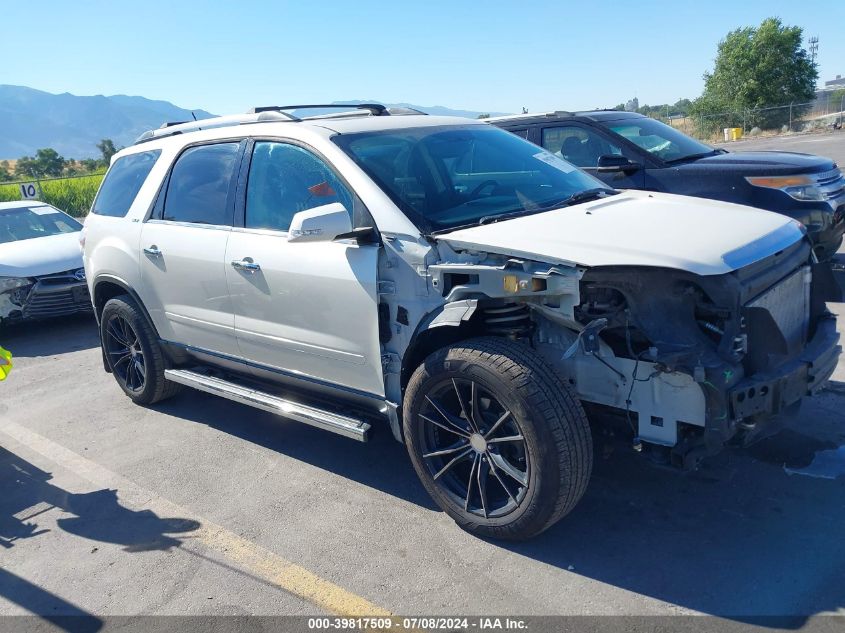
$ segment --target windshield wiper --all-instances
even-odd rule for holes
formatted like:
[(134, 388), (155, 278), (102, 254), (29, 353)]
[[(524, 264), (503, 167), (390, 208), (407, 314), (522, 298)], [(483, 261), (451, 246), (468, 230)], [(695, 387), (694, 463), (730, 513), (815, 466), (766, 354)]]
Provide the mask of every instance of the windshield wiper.
[(618, 192), (610, 188), (600, 187), (598, 188), (593, 188), (578, 192), (562, 200), (557, 200), (537, 205), (530, 209), (523, 209), (508, 211), (483, 217), (478, 220), (478, 225), (482, 225), (500, 221), (534, 214), (574, 204), (601, 197), (604, 195), (612, 195)]
[(530, 211), (523, 209), (511, 211), (485, 216), (479, 219), (477, 223), (478, 225), (482, 225), (496, 222), (503, 220), (510, 219), (539, 212), (540, 209)]
[(685, 161), (695, 160), (712, 156), (724, 153), (727, 153), (727, 151), (722, 149), (715, 149), (710, 151), (697, 153), (692, 154), (674, 159), (663, 161), (667, 164), (673, 164)]
[(576, 204), (603, 197), (603, 195), (613, 195), (618, 192), (614, 189), (603, 187), (589, 189), (573, 194), (561, 202), (557, 203), (558, 206), (567, 206)]

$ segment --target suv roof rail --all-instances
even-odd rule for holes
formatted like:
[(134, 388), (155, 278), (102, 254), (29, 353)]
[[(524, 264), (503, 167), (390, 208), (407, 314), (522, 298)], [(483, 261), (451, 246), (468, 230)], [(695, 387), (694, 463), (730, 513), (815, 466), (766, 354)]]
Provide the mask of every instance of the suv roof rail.
[(250, 113), (258, 113), (270, 111), (280, 112), (284, 111), (304, 109), (337, 109), (368, 110), (374, 116), (384, 116), (390, 114), (387, 107), (381, 104), (371, 103), (362, 103), (360, 104), (308, 104), (277, 106), (261, 106), (253, 108)]
[(398, 115), (428, 115), (428, 113), (422, 111), (417, 109), (405, 106), (399, 106), (395, 107), (388, 108), (388, 113), (395, 116)]
[(300, 119), (286, 112), (268, 111), (256, 114), (250, 113), (214, 117), (186, 122), (171, 122), (165, 123), (157, 129), (146, 131), (137, 138), (134, 144), (138, 144), (149, 141), (174, 135), (208, 129), (269, 121), (299, 121)]
[[(388, 108), (381, 104), (369, 103), (359, 104), (311, 104), (276, 106), (261, 106), (253, 108), (245, 114), (222, 116), (184, 122), (166, 122), (157, 129), (146, 131), (136, 139), (134, 145), (160, 138), (206, 129), (264, 122), (277, 122), (282, 121), (297, 122), (306, 119), (315, 119), (365, 115), (365, 112), (372, 116), (407, 115), (422, 115), (427, 114), (415, 109), (406, 107)], [(345, 111), (299, 118), (289, 111), (301, 109), (344, 109)]]

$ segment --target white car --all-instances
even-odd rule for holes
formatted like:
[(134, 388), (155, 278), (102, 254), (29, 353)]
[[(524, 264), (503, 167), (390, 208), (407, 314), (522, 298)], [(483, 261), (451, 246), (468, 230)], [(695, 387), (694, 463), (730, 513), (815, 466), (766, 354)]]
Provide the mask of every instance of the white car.
[(829, 269), (817, 263), (802, 225), (781, 215), (721, 202), (639, 191), (618, 192), (526, 140), (479, 121), (392, 112), (373, 104), (333, 115), (294, 117), (297, 107), (260, 108), (250, 114), (163, 127), (116, 154), (85, 225), (84, 261), (101, 334), (105, 365), (131, 400), (146, 405), (170, 396), (183, 384), (363, 441), (379, 425), (405, 443), (414, 467), (433, 499), (463, 527), (481, 535), (517, 539), (537, 534), (571, 510), (587, 489), (593, 458), (590, 425), (606, 424), (610, 414), (620, 420), (636, 450), (688, 468), (731, 441), (749, 442), (764, 435), (830, 377), (840, 353), (835, 319), (824, 307), (835, 286)]
[(0, 324), (32, 319), (42, 319), (91, 311), (91, 302), (84, 274), (80, 241), (82, 226), (77, 220), (50, 205), (36, 201), (0, 202)]

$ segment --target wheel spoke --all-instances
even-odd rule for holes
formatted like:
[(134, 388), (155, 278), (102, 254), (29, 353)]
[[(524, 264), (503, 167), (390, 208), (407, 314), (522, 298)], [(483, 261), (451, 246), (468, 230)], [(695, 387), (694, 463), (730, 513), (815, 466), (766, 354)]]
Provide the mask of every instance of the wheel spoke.
[(438, 473), (433, 476), (433, 479), (436, 480), (456, 464), (461, 461), (467, 457), (473, 452), (473, 448), (467, 448), (466, 450), (455, 457), (444, 466)]
[[(130, 342), (126, 338), (122, 331), (120, 332), (118, 331), (119, 323), (114, 321), (109, 324), (108, 330), (108, 334), (117, 342), (121, 345), (126, 348), (130, 348)], [(122, 326), (120, 329), (122, 330)]]
[(130, 359), (131, 359), (131, 354), (127, 352), (117, 360), (112, 366), (112, 370), (115, 370), (126, 361)]
[(121, 319), (120, 321), (124, 334), (125, 340), (128, 341), (130, 346), (134, 346), (138, 342), (137, 337), (131, 327), (125, 319)]
[(485, 439), (489, 438), (511, 415), (510, 411), (506, 410), (504, 414), (499, 418), (485, 435), (484, 434)]
[(519, 470), (511, 464), (500, 455), (489, 451), (491, 461), (495, 464), (498, 469), (523, 486), (527, 486), (527, 474)]
[(134, 362), (130, 362), (127, 368), (126, 376), (125, 380), (126, 386), (130, 389), (134, 389), (134, 383), (133, 376), (135, 367)]
[(120, 329), (122, 338), (128, 346), (131, 346), (131, 336), (128, 334), (125, 321), (122, 319), (118, 319), (117, 323)]
[(518, 503), (516, 499), (513, 495), (510, 490), (501, 477), (498, 472), (498, 470), (495, 466), (493, 461), (488, 451), (488, 465), (492, 473), (503, 489), (504, 489), (508, 496), (514, 504)]
[(478, 390), (475, 381), (471, 381), (471, 416), (470, 418), (473, 429), (476, 433), (480, 433), (481, 426), (480, 407), (478, 397)]
[[(456, 393), (458, 402), (462, 413), (464, 418), (474, 431), (477, 432), (478, 430), (471, 415), (468, 412), (456, 381), (453, 377), (452, 382)], [(476, 383), (471, 382), (473, 390)]]
[(430, 423), (451, 433), (467, 439), (469, 439), (469, 434), (464, 431), (460, 431), (453, 425), (449, 426), (439, 422), (423, 414), (419, 414), (420, 417)]
[(492, 392), (468, 376), (449, 372), (419, 396), (423, 402), (419, 409), (416, 432), (420, 442), (417, 454), (426, 468), (427, 481), (448, 497), (450, 508), (474, 515), (474, 520), (485, 524), (515, 511), (522, 503), (529, 487), (532, 464), (527, 444), (528, 440), (518, 414), (509, 410)]
[(134, 361), (135, 368), (135, 372), (138, 379), (138, 385), (139, 387), (143, 385), (144, 375), (144, 369), (143, 364), (139, 361), (137, 357)]
[(477, 453), (473, 458), (473, 460), (467, 483), (467, 491), (464, 506), (464, 511), (469, 511), (469, 507), (470, 501), (472, 495), (472, 491), (474, 476), (477, 466), (478, 468), (480, 458)]
[(478, 462), (477, 479), (479, 494), (483, 512), (485, 518), (488, 518), (487, 501), (486, 488), (487, 476), (482, 477), (482, 467), (484, 463), (484, 457), (479, 454)]
[(469, 442), (462, 440), (457, 443), (447, 448), (425, 454), (424, 453), (423, 458), (429, 458), (446, 455), (452, 454), (468, 447), (469, 447)]
[(493, 438), (487, 440), (488, 444), (493, 443), (505, 442), (524, 441), (524, 437), (521, 435), (515, 435), (513, 436), (507, 436), (503, 437)]
[(469, 435), (469, 432), (465, 429), (457, 425), (447, 413), (439, 406), (426, 394), (426, 398), (428, 401), (443, 418), (448, 424), (452, 426), (458, 431), (460, 435)]

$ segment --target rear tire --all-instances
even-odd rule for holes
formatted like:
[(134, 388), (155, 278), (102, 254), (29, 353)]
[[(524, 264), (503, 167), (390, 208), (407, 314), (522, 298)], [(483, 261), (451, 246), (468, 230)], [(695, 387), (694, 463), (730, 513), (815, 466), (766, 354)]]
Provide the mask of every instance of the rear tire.
[(413, 373), (406, 390), (403, 421), (406, 444), (415, 470), (434, 501), (463, 528), (481, 536), (514, 540), (527, 539), (543, 531), (570, 512), (586, 491), (593, 463), (592, 439), (584, 410), (571, 388), (557, 377), (552, 368), (526, 345), (493, 337), (468, 340), (435, 352)]
[(122, 295), (109, 300), (105, 305), (100, 318), (100, 335), (106, 361), (116, 380), (125, 393), (137, 404), (148, 405), (161, 401), (174, 395), (181, 390), (181, 385), (166, 380), (164, 376), (165, 360), (156, 334), (135, 302), (129, 295)]

